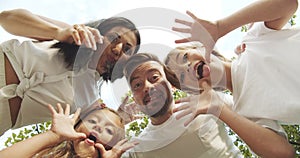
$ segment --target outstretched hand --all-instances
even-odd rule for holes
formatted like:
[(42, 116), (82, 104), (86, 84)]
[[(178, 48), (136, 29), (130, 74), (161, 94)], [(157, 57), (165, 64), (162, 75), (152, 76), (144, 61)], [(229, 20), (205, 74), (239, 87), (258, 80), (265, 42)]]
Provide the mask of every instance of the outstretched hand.
[(213, 89), (211, 89), (206, 83), (206, 86), (201, 94), (197, 95), (192, 95), (185, 98), (179, 99), (181, 100), (176, 101), (176, 103), (183, 103), (183, 105), (173, 109), (173, 112), (179, 112), (177, 116), (176, 115), (176, 119), (180, 119), (185, 116), (191, 114), (190, 118), (184, 123), (184, 126), (186, 126), (192, 122), (198, 115), (203, 114), (212, 114), (216, 116), (217, 118), (220, 114), (222, 109), (223, 101)]
[(175, 43), (184, 43), (188, 42), (195, 41), (201, 42), (204, 46), (206, 50), (205, 57), (208, 62), (210, 62), (210, 55), (215, 45), (215, 44), (219, 37), (218, 32), (218, 27), (216, 23), (204, 20), (197, 17), (192, 13), (189, 11), (185, 12), (195, 21), (193, 22), (189, 22), (184, 20), (176, 19), (175, 20), (176, 23), (179, 23), (189, 27), (185, 28), (181, 28), (173, 27), (172, 30), (175, 31), (183, 33), (188, 33), (191, 35), (190, 37), (181, 39), (175, 40)]
[(136, 102), (128, 103), (129, 97), (130, 96), (126, 96), (126, 97), (123, 101), (121, 105), (119, 107), (117, 111), (124, 121), (125, 123), (126, 124), (135, 120), (138, 119), (143, 118), (141, 117), (143, 116), (139, 115), (140, 111), (138, 104), (134, 103)]
[(59, 140), (63, 141), (66, 140), (72, 140), (81, 138), (85, 138), (87, 136), (83, 133), (79, 133), (74, 130), (74, 126), (79, 116), (80, 112), (80, 108), (76, 110), (76, 111), (72, 117), (70, 119), (70, 105), (67, 104), (65, 110), (62, 108), (61, 104), (58, 103), (57, 106), (57, 112), (53, 107), (53, 106), (49, 104), (48, 107), (52, 115), (52, 125), (50, 130), (55, 134), (58, 136)]
[(95, 144), (95, 146), (100, 152), (102, 156), (102, 158), (120, 158), (123, 153), (138, 144), (138, 142), (129, 142), (127, 138), (126, 138), (122, 140), (117, 143), (112, 149), (107, 151), (102, 144), (98, 143)]

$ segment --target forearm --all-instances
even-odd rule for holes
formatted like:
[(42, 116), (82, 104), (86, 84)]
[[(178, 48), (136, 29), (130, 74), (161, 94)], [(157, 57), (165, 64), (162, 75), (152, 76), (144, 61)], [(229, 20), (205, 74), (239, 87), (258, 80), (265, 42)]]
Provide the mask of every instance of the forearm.
[(294, 13), (297, 9), (298, 4), (297, 0), (261, 0), (253, 3), (243, 8), (229, 16), (223, 19), (217, 21), (219, 29), (219, 36), (221, 37), (233, 30), (239, 27), (252, 22), (263, 21), (265, 21), (267, 26), (270, 28), (277, 29), (277, 30), (282, 28)]
[(226, 123), (249, 147), (258, 155), (264, 157), (274, 157), (272, 158), (279, 157), (294, 157), (295, 152), (293, 148), (288, 142), (285, 138), (279, 135), (273, 131), (269, 129), (263, 127), (243, 117), (232, 111), (226, 106), (224, 106), (219, 117), (222, 121)]
[(0, 151), (0, 157), (20, 157), (29, 158), (31, 157), (40, 151), (49, 147), (56, 145), (62, 141), (51, 131), (47, 131), (47, 132), (40, 134), (25, 140), (17, 143), (11, 146)]
[(48, 20), (47, 20), (35, 15), (28, 11), (23, 9), (15, 9), (17, 10), (4, 11), (0, 13), (0, 23), (3, 28), (8, 32), (15, 35), (27, 37), (37, 39), (49, 40), (54, 39), (56, 35), (57, 35), (61, 28), (58, 24), (59, 23), (51, 23), (49, 18)]

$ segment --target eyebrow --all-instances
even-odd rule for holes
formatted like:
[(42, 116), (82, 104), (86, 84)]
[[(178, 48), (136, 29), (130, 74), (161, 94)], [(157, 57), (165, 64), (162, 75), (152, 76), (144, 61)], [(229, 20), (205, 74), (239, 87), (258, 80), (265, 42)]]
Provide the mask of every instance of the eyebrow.
[[(156, 71), (159, 72), (160, 76), (161, 74), (161, 73), (158, 69), (154, 68), (149, 68), (151, 69), (146, 70), (148, 74), (149, 73)], [(139, 78), (139, 76), (135, 76), (131, 78), (130, 79), (130, 83), (131, 85), (132, 81), (138, 78)]]
[(130, 78), (130, 84), (131, 84), (133, 80), (137, 79), (139, 76), (135, 76), (135, 77)]
[(175, 61), (177, 62), (180, 55), (180, 54), (179, 52), (176, 56), (176, 60)]

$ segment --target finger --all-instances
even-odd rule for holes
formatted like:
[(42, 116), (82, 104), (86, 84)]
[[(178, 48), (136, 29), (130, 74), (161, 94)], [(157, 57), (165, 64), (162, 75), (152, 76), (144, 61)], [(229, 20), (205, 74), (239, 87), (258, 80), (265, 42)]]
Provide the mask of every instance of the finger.
[(191, 98), (189, 97), (186, 97), (182, 98), (176, 101), (176, 103), (189, 102), (191, 101)]
[(126, 105), (129, 99), (129, 96), (126, 96), (123, 101), (122, 104), (125, 105)]
[(60, 103), (57, 103), (58, 112), (59, 114), (63, 114), (63, 110), (64, 111)]
[(176, 112), (181, 111), (186, 109), (191, 105), (186, 104), (184, 105), (182, 105), (173, 109), (173, 112)]
[(75, 112), (72, 119), (75, 121), (79, 118), (80, 114), (81, 108), (78, 108)]
[(180, 113), (176, 116), (176, 119), (180, 119), (185, 116), (193, 112), (190, 110), (186, 110)]
[(128, 142), (128, 138), (125, 138), (123, 139), (118, 142), (117, 143), (115, 146), (120, 146), (127, 142)]
[(96, 143), (95, 146), (99, 151), (101, 155), (105, 155), (103, 154), (107, 151), (106, 150), (102, 144), (98, 143)]
[(189, 15), (189, 16), (195, 20), (199, 19), (198, 18), (198, 17), (195, 16), (192, 12), (188, 11), (185, 12)]
[(94, 37), (96, 41), (97, 42), (101, 44), (103, 43), (103, 35), (102, 37), (98, 29), (96, 29), (88, 27), (89, 31), (90, 30)]
[(82, 44), (80, 39), (79, 32), (77, 30), (79, 26), (80, 25), (74, 24), (76, 25), (73, 25), (72, 33), (72, 37), (77, 45), (81, 45)]
[(81, 39), (84, 39), (82, 40), (86, 47), (88, 48), (92, 48), (92, 46), (89, 39), (87, 32), (81, 27), (80, 26), (77, 30), (79, 33)]
[(77, 30), (73, 30), (72, 33), (72, 37), (74, 41), (77, 45), (81, 45), (82, 44), (80, 38), (79, 34)]
[(66, 104), (65, 113), (65, 115), (70, 115), (70, 105), (68, 104)]
[(190, 117), (184, 124), (185, 127), (189, 125), (194, 119), (194, 117)]
[(79, 139), (86, 138), (86, 134), (85, 133), (81, 133), (77, 132), (75, 138), (75, 139)]
[(96, 42), (95, 38), (93, 34), (90, 30), (89, 27), (83, 25), (83, 27), (85, 30), (87, 34), (92, 47), (90, 47), (94, 50), (96, 50), (97, 46), (96, 48)]
[(178, 23), (188, 26), (190, 26), (191, 27), (193, 23), (192, 22), (184, 21), (186, 20), (175, 19), (175, 22)]
[(172, 27), (172, 30), (177, 32), (186, 33), (190, 33), (191, 31), (191, 29), (189, 28), (184, 28)]
[(184, 43), (191, 42), (191, 38), (185, 38), (183, 39), (175, 40), (175, 43), (179, 44), (180, 43)]
[(51, 104), (46, 105), (48, 106), (48, 108), (50, 111), (51, 112), (52, 116), (57, 113), (56, 111)]
[(122, 144), (121, 150), (122, 148), (122, 153), (130, 149), (139, 144), (139, 142), (135, 141), (131, 142), (129, 142), (124, 144), (123, 146)]

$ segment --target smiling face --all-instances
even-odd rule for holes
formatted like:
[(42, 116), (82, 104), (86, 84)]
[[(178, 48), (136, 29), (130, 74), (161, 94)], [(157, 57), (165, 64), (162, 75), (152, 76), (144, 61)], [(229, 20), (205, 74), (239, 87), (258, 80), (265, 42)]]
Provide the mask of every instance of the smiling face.
[[(135, 33), (127, 28), (119, 26), (117, 26), (108, 31), (104, 36), (105, 36), (104, 42), (103, 46), (104, 46), (103, 50), (99, 49), (104, 52), (102, 52), (96, 68), (100, 75), (104, 77), (104, 79), (110, 79), (115, 77), (110, 75), (114, 74), (113, 73), (113, 70), (116, 77), (114, 78), (119, 78), (119, 75), (122, 74), (122, 68), (127, 59), (134, 54), (137, 44), (137, 39)], [(116, 62), (118, 66), (114, 69)]]
[(158, 117), (164, 115), (169, 110), (173, 100), (170, 85), (166, 79), (163, 69), (162, 65), (154, 61), (147, 61), (138, 66), (133, 72), (129, 78), (130, 87), (132, 91), (135, 102), (139, 105), (142, 112), (151, 117)]
[(118, 140), (114, 139), (119, 137), (120, 131), (120, 130), (124, 130), (124, 127), (119, 116), (108, 109), (103, 109), (101, 110), (96, 110), (91, 113), (83, 119), (81, 123), (76, 130), (76, 131), (84, 133), (87, 135), (87, 138), (82, 140), (76, 140), (72, 143), (74, 143), (74, 149), (75, 151), (78, 155), (88, 157), (86, 156), (98, 157), (98, 152), (96, 148), (94, 147), (95, 143), (100, 143), (105, 146), (111, 146), (115, 145)]
[(169, 53), (166, 61), (166, 65), (174, 71), (180, 82), (186, 89), (193, 90), (200, 90), (203, 82), (207, 82), (209, 84), (213, 86), (218, 85), (224, 76), (224, 67), (222, 62), (218, 58), (211, 54), (211, 60), (209, 64), (204, 57), (204, 49), (198, 49), (195, 47), (185, 47), (183, 48), (178, 48), (173, 50)]

